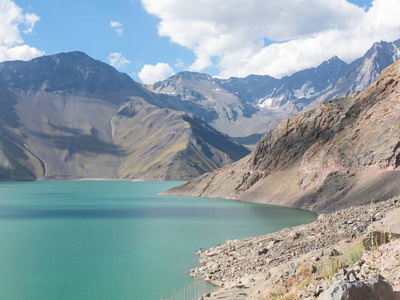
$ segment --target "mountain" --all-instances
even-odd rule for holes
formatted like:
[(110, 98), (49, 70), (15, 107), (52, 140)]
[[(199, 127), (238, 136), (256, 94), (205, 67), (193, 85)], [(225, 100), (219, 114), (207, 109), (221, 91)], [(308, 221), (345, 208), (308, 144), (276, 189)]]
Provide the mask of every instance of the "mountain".
[(360, 204), (368, 204), (372, 202), (388, 199), (400, 193), (400, 104), (400, 60), (383, 71), (379, 78), (364, 91), (323, 103), (314, 108), (298, 114), (282, 121), (271, 131), (264, 135), (258, 143), (254, 152), (248, 156), (233, 164), (206, 174), (183, 185), (166, 192), (167, 194), (240, 199), (240, 200), (308, 209), (321, 213)]
[(1, 178), (20, 180), (49, 179), (104, 178), (177, 179), (192, 178), (201, 174), (235, 161), (249, 153), (247, 149), (220, 133), (192, 114), (167, 108), (156, 96), (131, 79), (128, 75), (119, 72), (107, 64), (94, 60), (82, 52), (72, 52), (37, 58), (27, 62), (17, 61), (0, 63), (0, 174)]
[[(166, 80), (147, 87), (152, 91), (161, 94), (162, 101), (169, 107), (193, 113), (218, 130), (224, 132), (233, 137), (258, 137), (274, 127), (281, 120), (301, 111), (311, 108), (325, 101), (335, 98), (349, 95), (357, 91), (362, 91), (376, 79), (382, 70), (400, 58), (400, 40), (391, 43), (383, 42), (375, 43), (369, 51), (362, 57), (350, 64), (341, 61), (338, 57), (334, 57), (315, 68), (307, 69), (279, 79), (268, 76), (251, 75), (245, 78), (232, 78), (224, 80), (213, 78), (205, 74), (186, 72), (179, 73)], [(240, 140), (246, 142), (246, 138)]]

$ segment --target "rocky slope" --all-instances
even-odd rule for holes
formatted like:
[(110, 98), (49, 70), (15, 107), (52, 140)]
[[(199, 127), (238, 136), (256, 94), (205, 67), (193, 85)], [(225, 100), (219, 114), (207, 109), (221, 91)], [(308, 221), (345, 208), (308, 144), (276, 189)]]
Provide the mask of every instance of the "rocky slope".
[(381, 77), (363, 92), (326, 102), (314, 108), (282, 121), (261, 139), (253, 153), (234, 164), (204, 175), (165, 193), (172, 194), (240, 199), (246, 201), (303, 208), (318, 212), (327, 212), (353, 205), (369, 203), (372, 199), (379, 200), (387, 199), (400, 193), (399, 179), (400, 153), (400, 117), (399, 113), (400, 97), (400, 62), (396, 62), (382, 72)]
[(94, 60), (80, 52), (71, 52), (37, 58), (28, 62), (17, 61), (0, 63), (0, 178), (18, 180), (97, 178), (183, 179), (191, 178), (233, 162), (249, 153), (247, 149), (217, 131), (190, 113), (180, 112), (168, 108), (153, 94), (134, 81), (130, 77), (99, 61)]
[[(372, 299), (398, 299), (400, 287), (400, 266), (399, 257), (400, 241), (394, 237), (386, 241), (391, 243), (384, 245), (378, 244), (369, 252), (364, 250), (362, 243), (363, 237), (369, 242), (369, 235), (374, 224), (386, 224), (389, 217), (400, 210), (399, 196), (386, 201), (341, 210), (331, 214), (320, 215), (316, 222), (282, 230), (268, 235), (238, 240), (226, 241), (226, 243), (198, 253), (201, 266), (191, 270), (192, 276), (197, 275), (202, 277), (221, 288), (214, 292), (204, 296), (204, 299), (337, 299), (362, 299), (362, 289), (358, 290), (357, 286), (378, 279), (385, 287), (379, 291), (389, 293), (390, 297), (376, 297)], [(348, 285), (346, 290), (355, 288), (353, 296), (358, 294), (359, 298), (350, 298), (330, 295), (337, 285)], [(400, 225), (398, 217), (396, 219), (396, 229)], [(373, 294), (374, 288), (370, 288), (369, 297)], [(375, 288), (375, 292), (380, 290)]]
[(279, 121), (303, 110), (308, 109), (328, 100), (339, 97), (346, 96), (357, 91), (362, 91), (376, 79), (382, 70), (400, 58), (400, 40), (390, 43), (385, 42), (375, 43), (364, 56), (350, 64), (341, 61), (338, 57), (334, 57), (317, 67), (301, 71), (289, 76), (278, 79), (268, 76), (251, 75), (245, 78), (232, 78), (224, 80), (213, 78), (205, 74), (189, 72), (179, 73), (162, 82), (158, 82), (148, 88), (152, 91), (160, 93), (164, 103), (170, 107), (193, 113), (220, 131), (225, 132), (233, 137), (250, 137), (243, 142), (253, 143), (262, 134), (273, 128)]

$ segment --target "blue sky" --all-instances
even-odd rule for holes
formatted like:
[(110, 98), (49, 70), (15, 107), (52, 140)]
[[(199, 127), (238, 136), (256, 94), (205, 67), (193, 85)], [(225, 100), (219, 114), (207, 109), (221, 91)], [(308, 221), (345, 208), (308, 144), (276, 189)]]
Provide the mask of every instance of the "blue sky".
[[(348, 62), (362, 55), (376, 41), (384, 40), (391, 41), (400, 38), (400, 20), (393, 12), (400, 11), (400, 0), (349, 1), (341, 0), (283, 0), (277, 5), (276, 1), (256, 0), (120, 0), (116, 1), (96, 0), (51, 0), (0, 0), (0, 60), (27, 59), (41, 55), (80, 50), (94, 58), (114, 65), (117, 69), (130, 75), (134, 80), (150, 83), (184, 70), (204, 72), (214, 76), (226, 77), (235, 76), (242, 77), (252, 74), (265, 74), (280, 77), (308, 67), (315, 66), (335, 55)], [(10, 34), (10, 38), (1, 40), (1, 36)]]
[[(34, 29), (34, 34), (24, 36), (25, 43), (42, 50), (49, 54), (79, 50), (94, 58), (107, 62), (109, 54), (115, 52), (122, 53), (125, 58), (131, 61), (129, 68), (121, 68), (130, 73), (138, 73), (144, 64), (155, 64), (161, 61), (173, 64), (176, 58), (181, 58), (188, 61), (195, 59), (193, 53), (189, 50), (174, 43), (170, 43), (168, 38), (158, 36), (157, 31), (158, 18), (147, 13), (139, 0), (134, 1), (128, 0), (111, 1), (97, 0), (82, 1), (42, 0), (25, 0), (21, 1), (17, 0), (17, 4), (26, 11), (37, 14), (40, 18)], [(120, 35), (110, 26), (110, 22), (118, 22), (122, 24), (122, 34)]]

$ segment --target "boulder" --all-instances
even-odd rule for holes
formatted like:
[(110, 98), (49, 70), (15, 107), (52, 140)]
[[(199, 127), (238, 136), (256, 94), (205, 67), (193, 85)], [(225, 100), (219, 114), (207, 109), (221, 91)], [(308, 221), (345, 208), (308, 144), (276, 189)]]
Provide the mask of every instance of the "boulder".
[(368, 232), (366, 236), (363, 240), (364, 247), (369, 250), (373, 247), (377, 247), (388, 242), (392, 239), (399, 238), (400, 236), (400, 208), (394, 210), (384, 218), (379, 221), (373, 222), (368, 228)]
[(322, 293), (318, 299), (323, 300), (391, 300), (395, 299), (395, 297), (392, 286), (386, 281), (381, 278), (376, 279), (361, 281), (337, 281), (333, 283), (329, 289)]

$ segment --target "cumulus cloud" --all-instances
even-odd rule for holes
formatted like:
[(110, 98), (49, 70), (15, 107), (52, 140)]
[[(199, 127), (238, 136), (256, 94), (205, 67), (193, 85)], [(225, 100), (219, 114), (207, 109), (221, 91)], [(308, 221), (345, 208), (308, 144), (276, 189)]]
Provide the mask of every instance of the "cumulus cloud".
[(122, 53), (114, 52), (112, 53), (110, 53), (108, 57), (109, 63), (112, 66), (116, 68), (121, 68), (125, 67), (132, 62), (126, 59), (126, 58), (122, 56)]
[(115, 29), (115, 30), (118, 35), (122, 35), (123, 32), (122, 23), (115, 21), (111, 21), (110, 24), (111, 27)]
[(40, 51), (33, 47), (31, 47), (27, 45), (19, 45), (21, 46), (17, 46), (10, 48), (8, 48), (4, 46), (0, 46), (0, 61), (20, 60), (24, 60), (26, 61), (36, 57), (41, 56), (45, 54), (43, 51)]
[(175, 73), (173, 69), (166, 63), (158, 63), (155, 65), (151, 65), (147, 64), (143, 66), (142, 70), (140, 71), (138, 75), (141, 80), (144, 84), (151, 84), (155, 82), (163, 80), (171, 76)]
[(23, 45), (24, 42), (19, 31), (21, 30), (26, 34), (32, 33), (35, 23), (39, 21), (40, 17), (32, 13), (23, 13), (22, 9), (16, 5), (12, 0), (0, 0), (0, 61), (13, 60), (28, 60), (41, 55), (45, 53), (27, 45)]
[[(162, 19), (157, 28), (160, 36), (169, 37), (171, 41), (192, 50), (196, 57), (189, 70), (200, 71), (211, 66), (219, 68), (221, 77), (244, 76), (251, 74), (267, 74), (278, 77), (290, 74), (301, 69), (317, 65), (335, 55), (348, 62), (362, 55), (374, 42), (383, 40), (390, 41), (400, 38), (400, 19), (396, 12), (400, 11), (400, 0), (373, 0), (372, 6), (368, 11), (344, 0), (285, 0), (277, 1), (255, 0), (196, 0), (192, 1), (180, 0), (141, 0), (146, 11)], [(215, 66), (212, 61), (218, 61)]]

